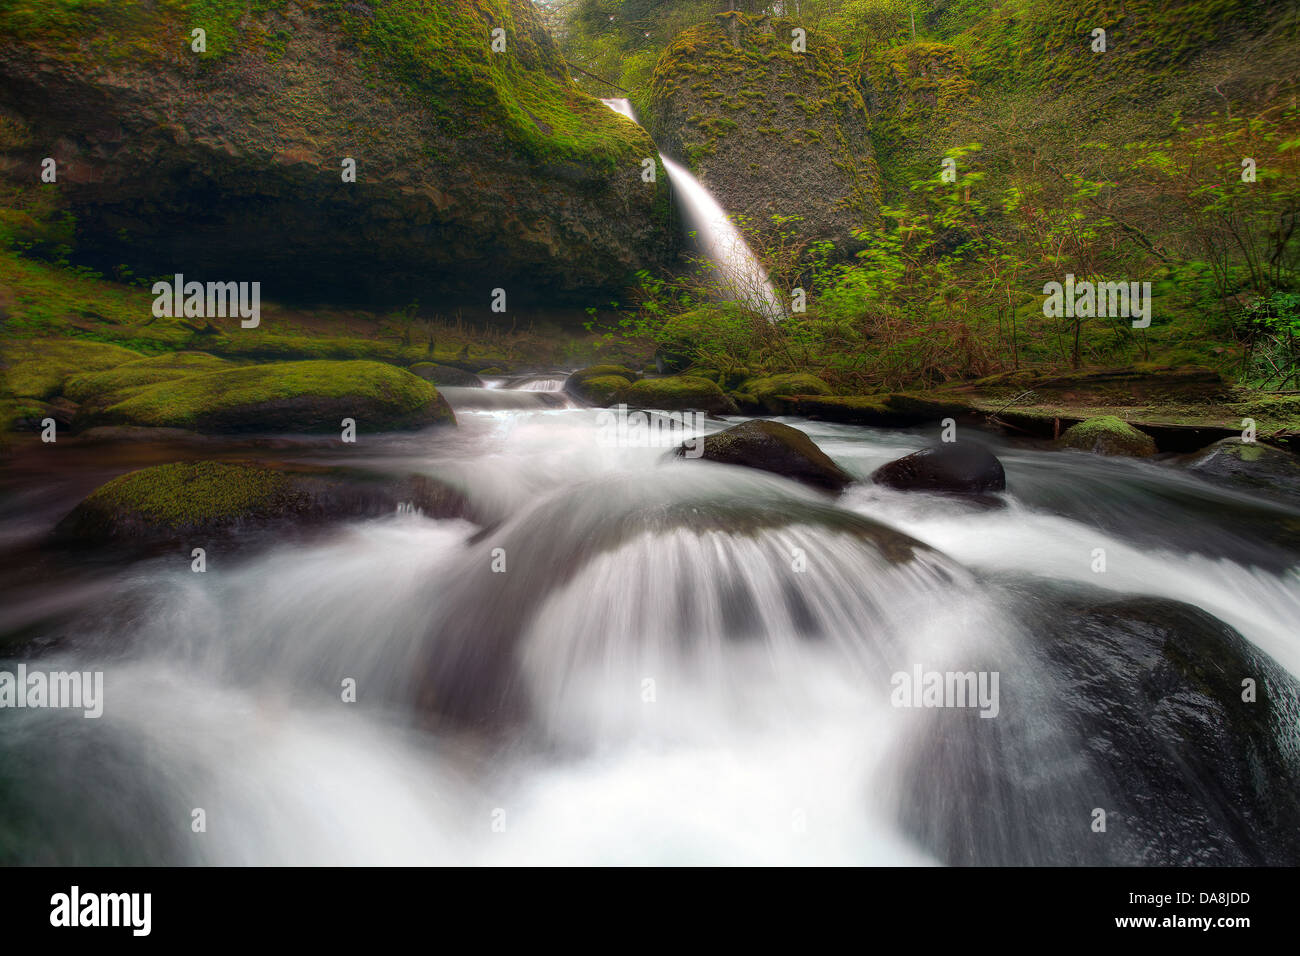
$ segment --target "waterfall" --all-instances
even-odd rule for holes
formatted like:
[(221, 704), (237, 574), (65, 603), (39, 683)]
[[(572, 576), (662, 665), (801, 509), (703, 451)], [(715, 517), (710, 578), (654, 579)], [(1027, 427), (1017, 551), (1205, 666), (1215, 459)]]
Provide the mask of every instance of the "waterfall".
[[(695, 232), (703, 252), (716, 268), (721, 289), (732, 298), (761, 313), (773, 322), (785, 317), (785, 309), (768, 276), (767, 271), (748, 245), (736, 225), (703, 184), (685, 168), (662, 154), (660, 158), (670, 178), (688, 223)], [(625, 97), (601, 100), (609, 108), (632, 121), (638, 122), (630, 103)]]

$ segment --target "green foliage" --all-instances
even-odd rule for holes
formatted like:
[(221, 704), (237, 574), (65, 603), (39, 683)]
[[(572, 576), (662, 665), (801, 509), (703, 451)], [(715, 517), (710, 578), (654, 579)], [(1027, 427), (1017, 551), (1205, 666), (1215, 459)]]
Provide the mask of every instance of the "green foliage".
[(1255, 387), (1285, 389), (1290, 381), (1300, 388), (1300, 292), (1275, 292), (1252, 302), (1243, 310), (1242, 328), (1247, 342), (1243, 359), (1242, 380)]

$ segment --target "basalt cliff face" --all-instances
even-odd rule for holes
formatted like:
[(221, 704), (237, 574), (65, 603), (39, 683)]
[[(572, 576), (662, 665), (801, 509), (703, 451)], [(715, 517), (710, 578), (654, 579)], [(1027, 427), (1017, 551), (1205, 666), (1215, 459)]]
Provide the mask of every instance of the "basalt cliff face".
[[(649, 137), (576, 88), (529, 0), (246, 0), (129, 0), (91, 7), (69, 0), (15, 0), (0, 7), (0, 173), (8, 190), (46, 190), (75, 221), (74, 262), (150, 276), (181, 272), (198, 279), (259, 279), (270, 298), (324, 301), (488, 301), (496, 287), (506, 289), (512, 302), (564, 298), (583, 302), (623, 285), (634, 270), (662, 264), (672, 252), (665, 185), (642, 182), (641, 159), (657, 155)], [(57, 183), (40, 181), (44, 158), (57, 161)], [(345, 181), (346, 160), (355, 160), (355, 182)], [(196, 51), (195, 30), (203, 30), (203, 51)]]
[[(726, 210), (746, 216), (749, 227), (768, 234), (789, 229), (805, 240), (831, 240), (842, 253), (857, 245), (852, 232), (875, 221), (879, 205), (879, 175), (870, 138), (870, 122), (866, 106), (839, 49), (824, 35), (806, 35), (806, 50), (795, 51), (797, 20), (727, 13), (680, 33), (663, 53), (653, 74), (649, 126), (663, 150), (687, 162)], [(779, 227), (772, 217), (794, 217)]]

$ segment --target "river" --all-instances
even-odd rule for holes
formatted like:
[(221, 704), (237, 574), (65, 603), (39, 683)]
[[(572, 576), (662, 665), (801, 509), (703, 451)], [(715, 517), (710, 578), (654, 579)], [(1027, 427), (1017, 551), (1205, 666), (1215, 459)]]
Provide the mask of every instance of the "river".
[[(1300, 512), (1206, 484), (1166, 463), (1064, 453), (974, 432), (1004, 461), (1009, 487), (998, 505), (887, 490), (864, 480), (875, 467), (930, 442), (936, 435), (791, 420), (860, 481), (836, 500), (764, 472), (673, 458), (666, 448), (607, 447), (599, 410), (571, 406), (553, 374), (477, 390), (449, 389), (459, 428), (369, 437), (348, 448), (323, 438), (247, 442), (26, 445), (0, 470), (1, 666), (104, 672), (104, 716), (33, 709), (0, 711), (0, 863), (295, 864), (822, 864), (1294, 862), (1294, 818), (1217, 750), (1261, 746), (1294, 771), (1297, 734), (1294, 676), (1300, 672)], [(247, 536), (240, 549), (210, 551), (205, 573), (192, 572), (189, 551), (135, 556), (59, 552), (41, 542), (71, 504), (113, 473), (178, 456), (304, 459), (434, 475), (463, 487), (485, 521), (433, 520), (411, 510), (291, 536)], [(1246, 638), (1245, 659), (1271, 698), (1271, 717), (1244, 729), (1232, 712), (1242, 674), (1233, 670), (1200, 701), (1151, 650), (1180, 639), (1156, 633), (1173, 600), (1199, 608)], [(894, 706), (893, 675), (918, 670), (999, 674), (999, 713)], [(1221, 637), (1187, 645), (1215, 648), (1205, 666), (1223, 662)], [(1108, 830), (1095, 830), (1095, 808), (1109, 813)]]

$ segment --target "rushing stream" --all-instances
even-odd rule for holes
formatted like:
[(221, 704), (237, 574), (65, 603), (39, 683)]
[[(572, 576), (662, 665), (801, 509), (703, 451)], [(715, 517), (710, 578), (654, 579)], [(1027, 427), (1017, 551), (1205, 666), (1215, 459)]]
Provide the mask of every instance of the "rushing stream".
[[(408, 510), (208, 555), (208, 571), (193, 573), (188, 551), (125, 559), (62, 554), (38, 546), (41, 537), (88, 486), (138, 463), (61, 441), (45, 482), (22, 496), (7, 493), (1, 518), (4, 668), (103, 671), (105, 711), (9, 710), (0, 713), (0, 863), (834, 863), (1296, 862), (1294, 816), (1239, 765), (1295, 768), (1297, 727), (1293, 675), (1300, 673), (1300, 514), (1215, 488), (1162, 464), (1009, 446), (989, 436), (1009, 475), (1001, 508), (857, 483), (837, 500), (760, 471), (673, 459), (666, 449), (614, 447), (602, 440), (602, 411), (572, 407), (541, 378), (447, 392), (458, 407), (459, 429), (370, 437), (343, 453), (335, 442), (275, 442), (257, 455), (420, 472), (463, 486), (486, 526)], [(1001, 676), (996, 719), (974, 711), (891, 706), (891, 675), (915, 669), (996, 672)], [(858, 478), (933, 436), (791, 420)], [(1154, 661), (1170, 641), (1198, 654), (1203, 698)], [(1232, 714), (1241, 676), (1255, 676), (1272, 716), (1246, 726)], [(1093, 808), (1106, 808), (1107, 833), (1092, 832)], [(248, 447), (180, 449), (249, 457)], [(343, 703), (340, 683), (355, 679), (356, 703)]]

